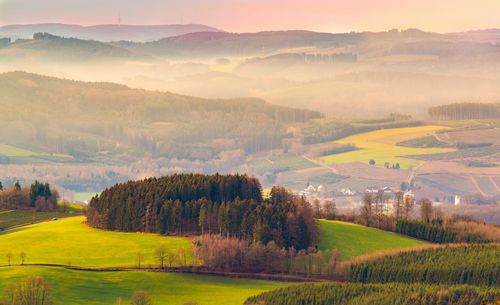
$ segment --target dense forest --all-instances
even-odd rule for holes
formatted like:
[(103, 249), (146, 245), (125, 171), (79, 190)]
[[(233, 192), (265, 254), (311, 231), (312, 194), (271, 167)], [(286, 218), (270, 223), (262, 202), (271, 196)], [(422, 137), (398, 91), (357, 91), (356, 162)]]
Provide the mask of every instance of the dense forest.
[(351, 265), (349, 272), (349, 280), (353, 282), (372, 283), (398, 282), (407, 283), (465, 284), (493, 286), (500, 287), (500, 246), (496, 244), (485, 245), (449, 246), (436, 249), (416, 250), (362, 263)]
[(495, 289), (481, 288), (470, 286), (445, 286), (423, 285), (389, 284), (371, 284), (367, 285), (355, 284), (344, 284), (331, 283), (327, 284), (308, 284), (295, 286), (264, 293), (258, 296), (249, 298), (244, 305), (362, 305), (384, 304), (397, 305), (431, 305), (454, 304), (480, 305), (487, 304), (494, 304), (500, 296), (499, 291)]
[(50, 187), (49, 183), (43, 183), (36, 181), (28, 187), (22, 187), (18, 180), (12, 187), (4, 189), (2, 183), (0, 183), (0, 209), (34, 209), (38, 211), (55, 211), (57, 208), (57, 202), (59, 198), (59, 194), (56, 189)]
[(305, 249), (314, 244), (317, 237), (317, 230), (310, 204), (301, 197), (295, 196), (284, 189), (276, 187), (271, 190), (270, 198), (262, 199), (260, 182), (256, 179), (243, 175), (220, 175), (178, 174), (170, 176), (120, 184), (103, 191), (100, 196), (92, 198), (88, 210), (88, 222), (91, 226), (102, 229), (132, 232), (157, 232), (163, 234), (184, 234), (199, 233), (218, 234), (266, 244), (273, 240), (279, 247)]
[(457, 104), (452, 104), (433, 107), (429, 108), (428, 113), (433, 119), (464, 120), (477, 119), (500, 118), (500, 104), (472, 103), (455, 103)]

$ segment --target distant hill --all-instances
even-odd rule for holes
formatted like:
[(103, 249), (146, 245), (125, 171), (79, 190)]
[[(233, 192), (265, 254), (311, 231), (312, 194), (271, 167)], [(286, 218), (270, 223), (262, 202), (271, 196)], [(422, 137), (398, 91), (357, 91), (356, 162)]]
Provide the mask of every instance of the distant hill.
[(78, 161), (91, 162), (104, 159), (128, 161), (147, 155), (156, 158), (171, 158), (197, 160), (210, 160), (225, 151), (240, 150), (247, 153), (282, 147), (282, 139), (287, 136), (286, 124), (306, 121), (321, 116), (318, 112), (275, 106), (258, 99), (211, 100), (160, 92), (132, 89), (125, 86), (109, 83), (88, 83), (59, 79), (21, 72), (0, 74), (0, 91), (2, 95), (0, 102), (0, 138), (4, 143), (22, 147), (31, 147), (37, 151), (71, 155)]
[(165, 38), (157, 41), (144, 43), (122, 42), (113, 43), (114, 45), (136, 51), (163, 56), (180, 57), (186, 57), (193, 56), (197, 57), (224, 56), (236, 56), (265, 55), (280, 52), (287, 49), (310, 47), (321, 49), (336, 48), (349, 46), (393, 44), (431, 39), (439, 39), (446, 38), (446, 35), (425, 32), (414, 29), (403, 31), (373, 32), (325, 33), (306, 31), (273, 31), (250, 33), (206, 32), (191, 33), (174, 37)]
[(129, 50), (124, 49), (110, 44), (92, 40), (82, 40), (74, 38), (65, 38), (47, 33), (35, 33), (33, 39), (19, 39), (14, 42), (9, 42), (8, 38), (0, 42), (0, 54), (5, 53), (10, 55), (14, 54), (19, 58), (29, 56), (33, 56), (37, 58), (43, 57), (44, 58), (62, 60), (104, 60), (148, 60), (153, 58), (148, 55), (141, 55)]
[(9, 37), (14, 40), (19, 39), (28, 39), (32, 37), (34, 33), (41, 32), (48, 32), (59, 36), (90, 40), (107, 41), (117, 41), (121, 40), (143, 42), (151, 41), (173, 36), (177, 36), (189, 33), (210, 31), (211, 32), (218, 32), (219, 30), (209, 26), (198, 24), (183, 24), (161, 25), (120, 25), (112, 24), (106, 25), (84, 26), (66, 24), (48, 23), (45, 24), (9, 25), (0, 27), (0, 37)]

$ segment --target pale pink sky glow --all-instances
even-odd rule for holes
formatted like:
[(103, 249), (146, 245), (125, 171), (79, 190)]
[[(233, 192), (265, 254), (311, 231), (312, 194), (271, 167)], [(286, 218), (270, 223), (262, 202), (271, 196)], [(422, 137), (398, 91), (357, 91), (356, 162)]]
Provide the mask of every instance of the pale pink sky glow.
[(393, 28), (419, 28), (425, 30), (443, 32), (500, 27), (500, 0), (140, 0), (0, 0), (0, 25), (10, 24), (56, 22), (88, 25), (117, 23), (118, 14), (121, 14), (123, 23), (138, 24), (201, 23), (236, 32), (249, 32), (267, 30), (301, 29), (332, 32), (369, 30), (374, 31), (387, 30)]

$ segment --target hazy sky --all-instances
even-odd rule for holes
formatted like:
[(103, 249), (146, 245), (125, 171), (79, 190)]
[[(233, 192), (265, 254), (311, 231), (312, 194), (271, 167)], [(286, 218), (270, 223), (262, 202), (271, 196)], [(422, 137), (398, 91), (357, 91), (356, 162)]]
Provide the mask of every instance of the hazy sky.
[(442, 32), (489, 28), (500, 28), (500, 0), (0, 0), (0, 24), (38, 23), (43, 22), (58, 22), (89, 25), (108, 23), (116, 23), (121, 13), (122, 23), (139, 24), (201, 23), (221, 28), (228, 31), (241, 32), (267, 30), (300, 29), (335, 32), (339, 31), (384, 30), (395, 28), (405, 29), (414, 27), (425, 30)]

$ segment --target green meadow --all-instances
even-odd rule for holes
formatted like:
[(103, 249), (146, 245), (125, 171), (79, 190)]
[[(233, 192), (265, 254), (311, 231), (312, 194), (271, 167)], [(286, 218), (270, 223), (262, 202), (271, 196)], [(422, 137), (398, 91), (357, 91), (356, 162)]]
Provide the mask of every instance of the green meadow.
[[(35, 224), (12, 230), (0, 235), (0, 253), (12, 253), (12, 264), (20, 264), (20, 252), (26, 253), (26, 264), (57, 264), (90, 267), (133, 267), (137, 265), (137, 259), (139, 252), (143, 257), (142, 266), (157, 265), (154, 255), (154, 250), (160, 245), (165, 245), (167, 251), (175, 253), (180, 249), (184, 249), (187, 256), (187, 263), (192, 263), (191, 248), (191, 242), (188, 238), (174, 237), (166, 237), (155, 234), (114, 232), (99, 230), (91, 228), (84, 223), (85, 217), (81, 216), (62, 219)], [(7, 264), (3, 254), (0, 258), (0, 265)]]
[(229, 305), (242, 304), (247, 298), (270, 290), (292, 285), (288, 283), (275, 282), (245, 279), (238, 279), (176, 273), (146, 272), (95, 272), (68, 270), (61, 268), (39, 267), (2, 267), (0, 271), (0, 301), (2, 298), (6, 283), (32, 275), (40, 276), (47, 280), (52, 288), (55, 304), (80, 305), (108, 305), (117, 304), (117, 299), (122, 298), (122, 304), (126, 304), (135, 291), (143, 290), (149, 293), (155, 305), (181, 305), (190, 301), (195, 301), (200, 305)]
[(70, 206), (69, 209), (73, 214), (68, 213), (56, 212), (37, 212), (25, 210), (4, 210), (0, 209), (0, 232), (6, 230), (16, 227), (24, 226), (40, 222), (49, 220), (55, 217), (58, 218), (62, 218), (76, 215), (73, 213), (81, 213), (77, 209), (77, 207)]
[(341, 254), (341, 259), (347, 259), (358, 256), (370, 254), (380, 251), (425, 245), (425, 242), (410, 238), (405, 237), (397, 234), (350, 223), (337, 221), (319, 220), (320, 238), (319, 248), (322, 250), (329, 249), (337, 249)]

